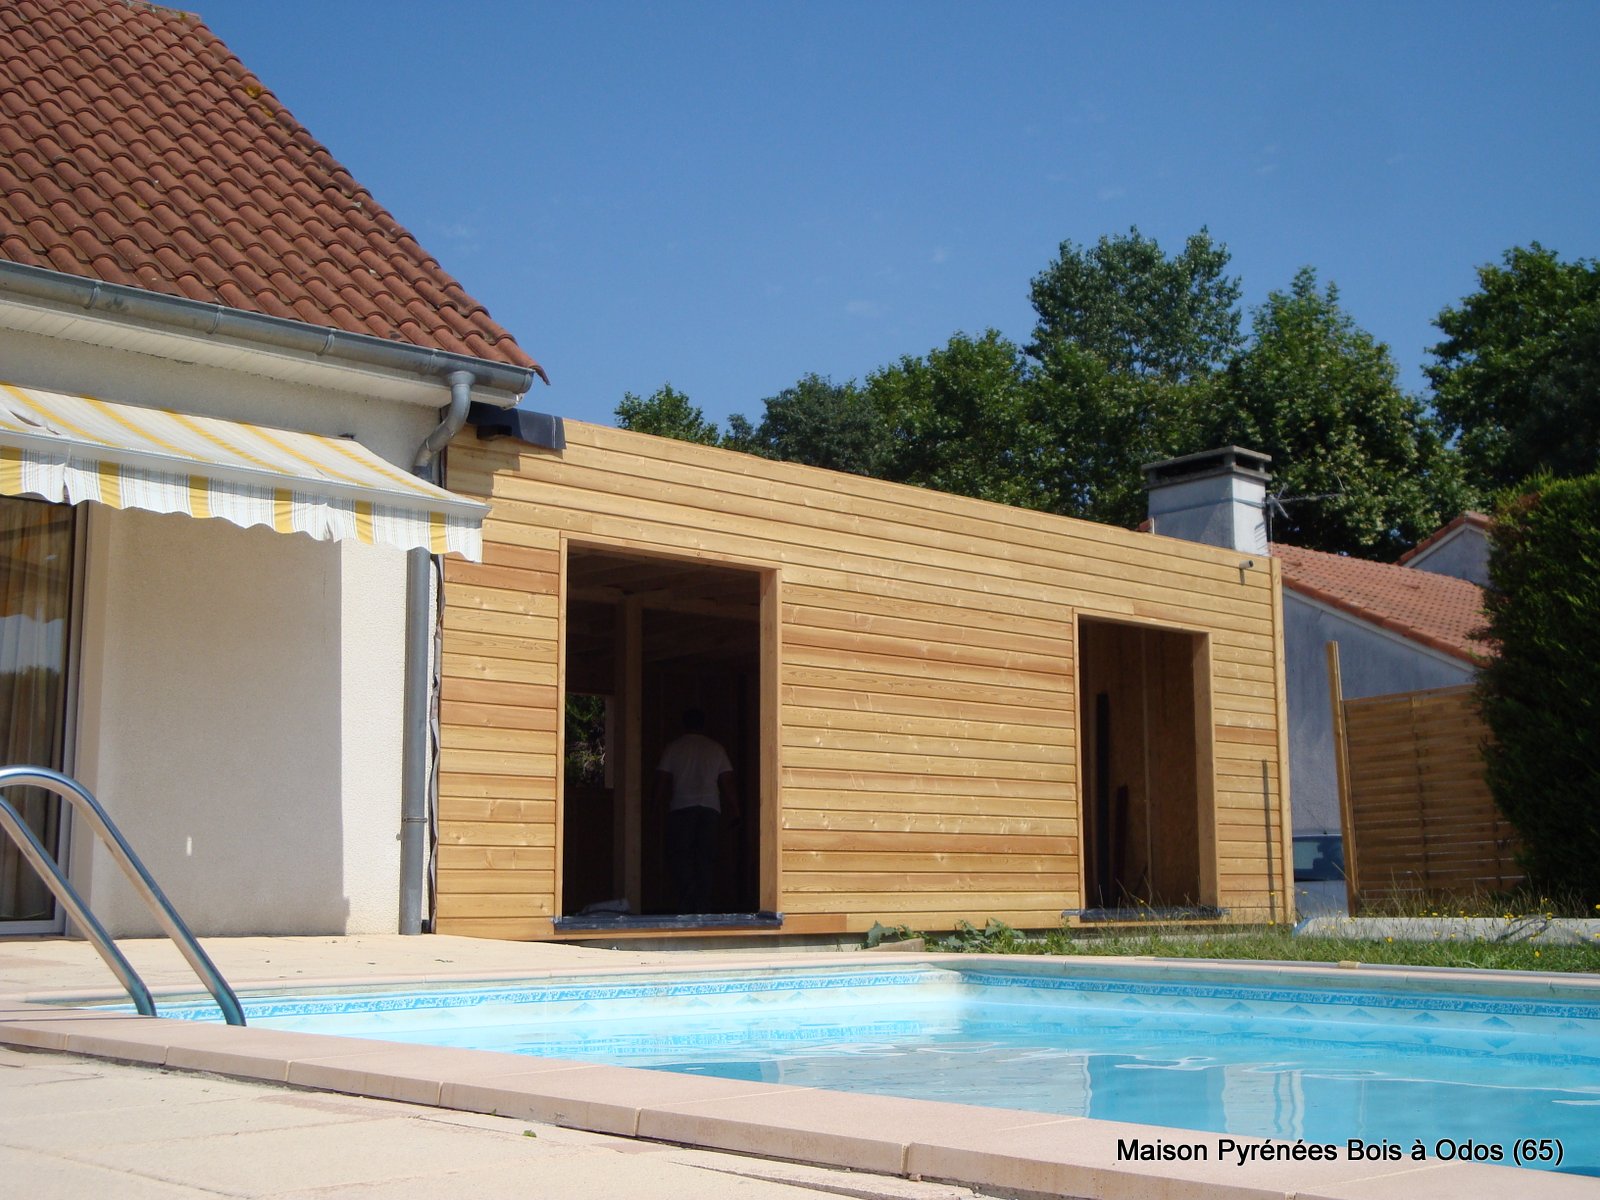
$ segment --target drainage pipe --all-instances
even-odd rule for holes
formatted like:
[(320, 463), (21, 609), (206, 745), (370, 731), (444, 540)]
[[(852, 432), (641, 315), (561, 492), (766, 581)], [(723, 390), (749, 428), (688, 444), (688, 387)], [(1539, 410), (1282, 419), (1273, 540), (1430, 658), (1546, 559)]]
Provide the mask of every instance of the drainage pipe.
[[(423, 905), (431, 793), (431, 762), (434, 694), (432, 660), (434, 624), (430, 610), (434, 596), (432, 581), (437, 564), (426, 549), (418, 548), (407, 552), (401, 815), (399, 930), (403, 935), (423, 933)], [(413, 463), (413, 473), (434, 482), (438, 454), (466, 422), (475, 377), (472, 371), (454, 369), (446, 376), (452, 399), (440, 425), (429, 434), (418, 450)]]

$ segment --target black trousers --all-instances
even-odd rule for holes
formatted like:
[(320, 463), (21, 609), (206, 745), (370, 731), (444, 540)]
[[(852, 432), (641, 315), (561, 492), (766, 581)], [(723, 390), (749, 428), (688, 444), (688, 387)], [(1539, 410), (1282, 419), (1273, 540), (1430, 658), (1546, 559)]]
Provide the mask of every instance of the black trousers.
[(713, 876), (716, 863), (721, 813), (716, 809), (697, 805), (668, 812), (667, 819), (666, 846), (677, 912), (687, 914), (702, 914), (711, 910)]

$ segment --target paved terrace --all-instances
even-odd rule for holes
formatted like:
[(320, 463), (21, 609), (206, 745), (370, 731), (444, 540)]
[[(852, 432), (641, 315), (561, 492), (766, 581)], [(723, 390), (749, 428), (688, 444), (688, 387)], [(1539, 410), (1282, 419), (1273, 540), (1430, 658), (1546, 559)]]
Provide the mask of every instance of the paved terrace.
[[(1455, 1163), (1116, 1163), (1116, 1138), (1190, 1140), (1172, 1131), (1074, 1118), (457, 1050), (135, 1017), (110, 1017), (36, 1002), (68, 996), (120, 998), (105, 966), (84, 942), (19, 939), (0, 943), (0, 1174), (11, 1192), (41, 1200), (59, 1196), (332, 1198), (556, 1196), (731, 1197), (783, 1200), (818, 1194), (936, 1200), (972, 1195), (1363, 1200), (1442, 1200), (1471, 1195), (1597, 1197), (1600, 1181)], [(535, 977), (767, 961), (742, 952), (632, 952), (441, 937), (215, 938), (206, 947), (235, 988)], [(166, 942), (134, 940), (118, 943), (157, 995), (197, 990), (186, 964)], [(835, 954), (784, 956), (789, 964), (841, 961)]]

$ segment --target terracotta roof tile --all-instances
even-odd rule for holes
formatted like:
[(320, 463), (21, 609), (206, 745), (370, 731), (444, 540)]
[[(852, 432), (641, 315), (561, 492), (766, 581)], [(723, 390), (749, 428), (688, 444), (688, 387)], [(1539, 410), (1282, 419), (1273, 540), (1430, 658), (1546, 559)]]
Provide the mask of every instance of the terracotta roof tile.
[(229, 307), (242, 308), (249, 298), (236, 281), (224, 278), (217, 286), (218, 298), (221, 303)]
[(1461, 659), (1474, 661), (1483, 655), (1483, 646), (1470, 635), (1485, 625), (1482, 589), (1471, 582), (1397, 565), (1384, 564), (1281, 544), (1272, 544), (1271, 553), (1281, 561), (1284, 586)]
[(0, 13), (0, 150), (0, 254), (12, 261), (483, 358), (544, 372), (196, 17), (136, 0), (4, 0)]

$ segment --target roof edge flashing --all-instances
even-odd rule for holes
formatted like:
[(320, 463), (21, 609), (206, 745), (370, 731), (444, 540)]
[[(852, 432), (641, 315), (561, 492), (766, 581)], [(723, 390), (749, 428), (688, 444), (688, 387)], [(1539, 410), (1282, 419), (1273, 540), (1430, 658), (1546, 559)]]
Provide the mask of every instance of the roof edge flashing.
[(362, 333), (355, 333), (128, 286), (14, 262), (0, 261), (0, 296), (80, 311), (106, 321), (131, 324), (176, 336), (226, 341), (357, 370), (377, 370), (431, 380), (444, 379), (453, 371), (468, 371), (500, 407), (512, 407), (537, 377), (546, 378), (542, 369), (520, 367)]

